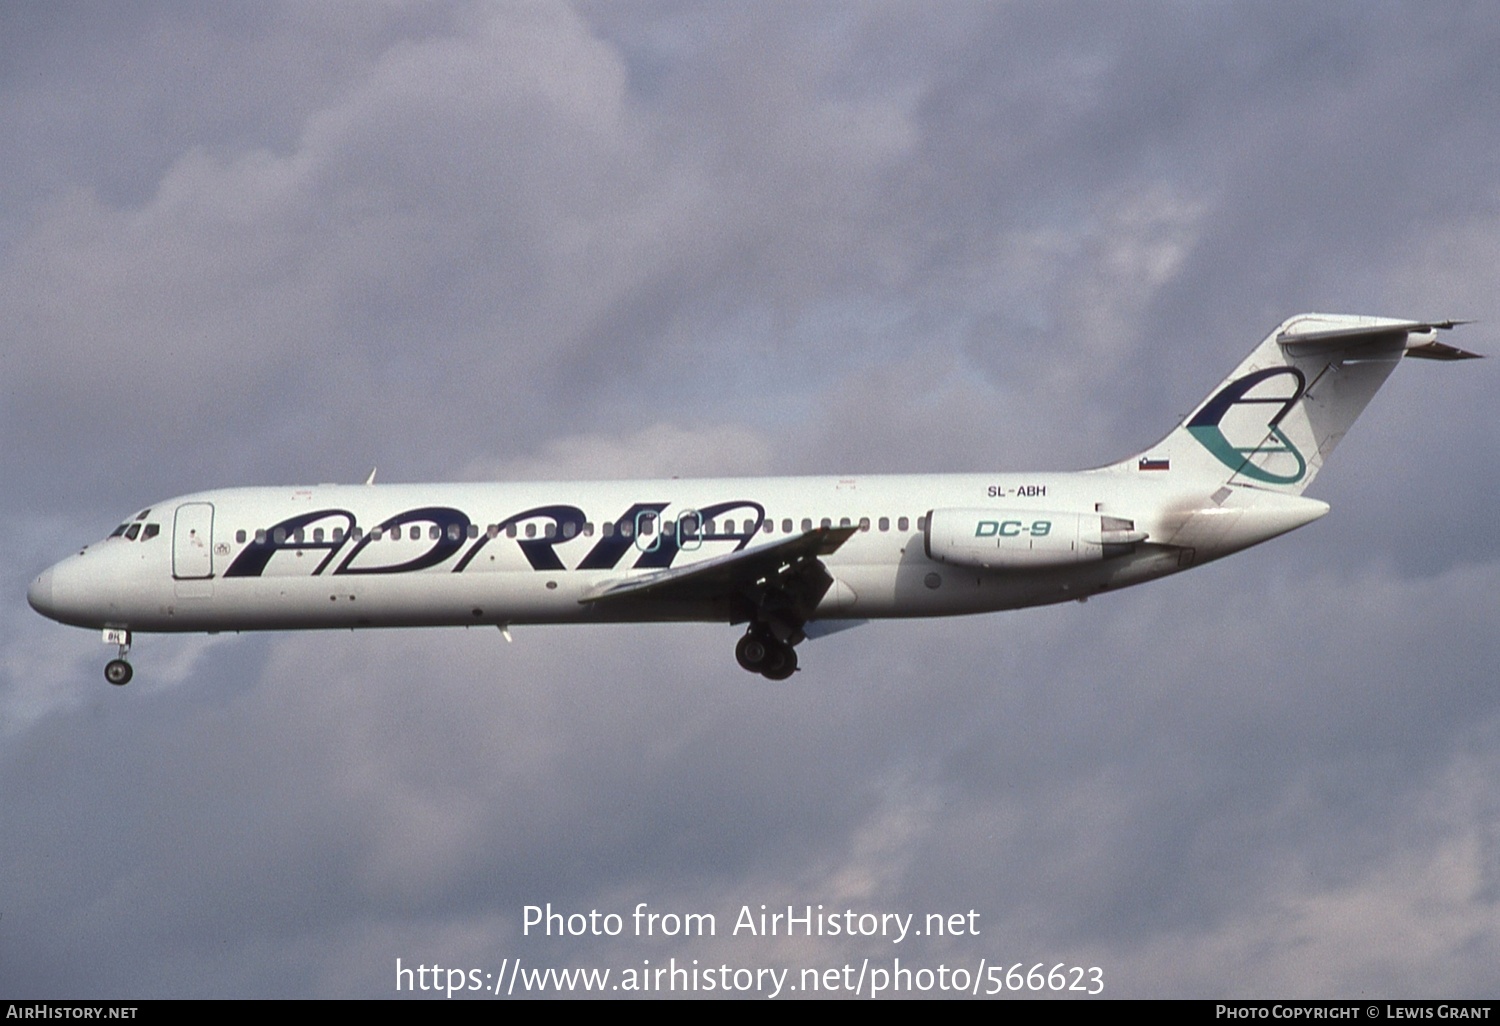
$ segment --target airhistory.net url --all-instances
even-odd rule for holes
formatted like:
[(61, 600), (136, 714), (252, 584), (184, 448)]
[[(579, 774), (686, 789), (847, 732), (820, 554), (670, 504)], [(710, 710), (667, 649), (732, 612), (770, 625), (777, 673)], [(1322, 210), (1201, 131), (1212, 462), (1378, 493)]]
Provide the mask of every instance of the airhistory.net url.
[(982, 958), (977, 968), (951, 967), (942, 962), (935, 968), (904, 965), (899, 957), (873, 966), (870, 959), (825, 969), (755, 968), (700, 965), (697, 959), (682, 964), (674, 957), (654, 966), (649, 959), (627, 969), (524, 966), (520, 958), (502, 958), (497, 970), (446, 968), (437, 965), (405, 966), (396, 958), (396, 992), (427, 992), (451, 998), (457, 994), (508, 996), (547, 993), (608, 993), (654, 995), (671, 993), (756, 994), (771, 998), (790, 993), (813, 994), (826, 993), (871, 997), (933, 993), (992, 997), (1021, 992), (1045, 992), (1099, 995), (1104, 989), (1102, 968), (1039, 964), (992, 965)]

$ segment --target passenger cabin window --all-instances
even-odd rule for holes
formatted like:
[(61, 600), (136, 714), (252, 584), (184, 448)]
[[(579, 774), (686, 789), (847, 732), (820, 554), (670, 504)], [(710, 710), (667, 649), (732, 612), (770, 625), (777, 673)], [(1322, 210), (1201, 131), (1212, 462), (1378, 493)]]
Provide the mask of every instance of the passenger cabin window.
[(247, 539), (247, 534), (245, 530), (242, 529), (237, 531), (235, 537), (237, 543), (243, 544)]
[(890, 528), (890, 521), (888, 517), (883, 516), (878, 519), (878, 529), (882, 532), (887, 532)]
[(782, 533), (789, 534), (793, 532), (793, 522), (791, 518), (784, 518), (782, 521)]
[(909, 527), (909, 519), (905, 515), (898, 518), (897, 526), (899, 531), (907, 531)]

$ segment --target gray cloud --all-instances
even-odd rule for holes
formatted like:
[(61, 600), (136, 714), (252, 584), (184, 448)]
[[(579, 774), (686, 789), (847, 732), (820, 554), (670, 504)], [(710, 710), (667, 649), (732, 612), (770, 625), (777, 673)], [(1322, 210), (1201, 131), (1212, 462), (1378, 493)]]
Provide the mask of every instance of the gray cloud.
[[(0, 575), (13, 599), (0, 618), (0, 980), (37, 996), (391, 995), (395, 960), (492, 969), (500, 957), (617, 967), (670, 957), (815, 968), (888, 952), (860, 941), (724, 937), (739, 905), (819, 904), (921, 912), (981, 909), (983, 933), (890, 951), (917, 962), (1020, 958), (1104, 966), (1109, 995), (1494, 994), (1499, 947), (1494, 618), (1500, 551), (1487, 523), (1499, 450), (1486, 366), (1403, 366), (1314, 486), (1333, 515), (1260, 551), (1089, 604), (954, 621), (878, 623), (809, 644), (791, 683), (752, 683), (731, 662), (732, 629), (706, 626), (470, 631), (138, 639), (136, 681), (119, 692), (98, 681), (101, 645), (36, 617), (19, 599), (31, 574), (152, 500), (212, 485), (361, 478), (377, 463), (383, 480), (1078, 467), (1113, 460), (1153, 442), (1282, 317), (1303, 308), (1494, 319), (1497, 18), (1460, 6), (1372, 13), (1363, 5), (1048, 5), (645, 5), (383, 7), (18, 8), (1, 15), (0, 116), (16, 143), (0, 156), (0, 334), (5, 354), (0, 467), (12, 530)], [(721, 936), (701, 942), (522, 938), (522, 905), (717, 912)], [(1460, 341), (1489, 350), (1482, 323)]]

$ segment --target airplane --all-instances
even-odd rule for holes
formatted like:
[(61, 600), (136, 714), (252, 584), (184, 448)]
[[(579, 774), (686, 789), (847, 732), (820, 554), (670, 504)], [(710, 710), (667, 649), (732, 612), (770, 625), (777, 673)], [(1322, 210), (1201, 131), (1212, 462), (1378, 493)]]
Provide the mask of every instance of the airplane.
[(1331, 507), (1302, 494), (1357, 416), (1403, 357), (1460, 361), (1479, 356), (1437, 341), (1437, 334), (1463, 323), (1304, 313), (1284, 321), (1165, 439), (1129, 459), (1086, 471), (917, 475), (522, 483), (374, 484), (265, 487), (204, 491), (153, 504), (125, 520), (109, 536), (44, 570), (28, 587), (30, 606), (56, 622), (99, 630), (119, 652), (104, 668), (108, 683), (124, 686), (134, 674), (127, 656), (135, 633), (483, 625), (508, 629), (519, 624), (692, 621), (746, 625), (734, 651), (741, 668), (781, 681), (798, 669), (798, 643), (873, 619), (974, 614), (1077, 600), (1173, 574), (1250, 547), (1322, 517)]

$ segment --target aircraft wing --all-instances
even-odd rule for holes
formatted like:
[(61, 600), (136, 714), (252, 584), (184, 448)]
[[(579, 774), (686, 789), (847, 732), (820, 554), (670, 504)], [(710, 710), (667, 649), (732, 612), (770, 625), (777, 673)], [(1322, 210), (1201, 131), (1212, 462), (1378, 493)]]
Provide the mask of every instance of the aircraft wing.
[(769, 545), (753, 547), (690, 565), (630, 578), (604, 582), (583, 596), (579, 602), (603, 606), (618, 601), (654, 600), (669, 603), (723, 602), (747, 619), (758, 610), (773, 609), (778, 616), (801, 627), (834, 581), (818, 558), (833, 553), (858, 531), (858, 526), (815, 528)]

